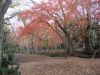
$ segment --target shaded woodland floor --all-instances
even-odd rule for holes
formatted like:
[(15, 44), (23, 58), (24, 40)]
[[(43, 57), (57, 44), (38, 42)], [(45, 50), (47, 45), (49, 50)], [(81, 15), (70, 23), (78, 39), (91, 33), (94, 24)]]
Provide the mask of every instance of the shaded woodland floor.
[(66, 59), (63, 57), (51, 57), (39, 55), (27, 55), (23, 54), (19, 55), (17, 53), (16, 57), (17, 59), (20, 63), (20, 70), (22, 73), (22, 75), (100, 75), (100, 58), (96, 59), (98, 58), (94, 59), (88, 58), (89, 59), (85, 58), (87, 59), (76, 57), (69, 57)]

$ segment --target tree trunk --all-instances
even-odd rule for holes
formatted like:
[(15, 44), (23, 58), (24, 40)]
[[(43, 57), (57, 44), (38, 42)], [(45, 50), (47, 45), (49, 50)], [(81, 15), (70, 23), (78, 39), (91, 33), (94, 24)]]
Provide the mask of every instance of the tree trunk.
[(98, 30), (97, 33), (97, 43), (100, 49), (100, 30)]
[[(91, 49), (90, 45), (89, 36), (87, 37), (85, 37), (84, 41), (85, 39), (84, 43), (85, 41), (85, 51), (84, 49), (85, 53), (86, 54), (90, 54)], [(87, 21), (89, 22), (87, 26), (86, 31), (89, 32), (90, 24), (90, 16), (88, 12), (89, 11), (91, 10), (87, 9), (87, 18), (88, 16)], [(89, 34), (88, 33), (88, 35), (89, 35)]]
[[(68, 55), (72, 55), (73, 50), (73, 46), (72, 41), (70, 37), (70, 35), (66, 30), (65, 35), (66, 39), (67, 37), (67, 41), (64, 46), (65, 46), (65, 55), (66, 53), (65, 57), (70, 56)], [(67, 46), (68, 43), (68, 48)]]
[(4, 16), (8, 8), (11, 3), (11, 0), (1, 0), (0, 3), (0, 65), (1, 67), (2, 54), (2, 47), (3, 35), (3, 30), (4, 20)]
[(92, 58), (94, 59), (96, 55), (96, 54), (100, 52), (100, 50), (96, 50), (93, 55)]
[(3, 35), (3, 17), (0, 17), (0, 66), (1, 66), (2, 54), (2, 47)]
[(84, 41), (85, 45), (85, 50), (84, 48), (85, 54), (90, 54), (90, 50), (91, 50), (89, 42), (89, 38), (87, 37), (85, 37), (85, 43)]
[[(65, 47), (66, 48), (66, 52), (64, 52), (68, 55), (71, 55), (73, 51), (73, 47), (72, 40), (71, 40), (69, 32), (68, 32), (66, 27), (63, 27), (62, 24), (61, 25), (59, 21), (55, 21), (59, 24), (58, 25), (63, 32), (64, 32), (65, 36), (67, 39), (67, 42), (66, 43), (63, 44), (66, 44), (66, 45), (63, 46), (67, 46), (67, 43), (68, 41), (68, 47), (69, 48)], [(67, 24), (63, 25), (65, 26)], [(65, 41), (65, 40), (64, 39), (64, 41)]]
[(70, 35), (71, 34), (67, 33), (67, 37), (68, 43), (69, 55), (71, 55), (73, 50), (73, 46), (72, 41), (70, 37)]

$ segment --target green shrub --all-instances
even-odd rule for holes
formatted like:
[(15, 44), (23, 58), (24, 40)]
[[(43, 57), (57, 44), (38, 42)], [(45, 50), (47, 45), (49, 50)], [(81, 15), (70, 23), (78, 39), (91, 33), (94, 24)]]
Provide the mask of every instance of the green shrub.
[(41, 53), (41, 55), (44, 55), (52, 57), (64, 57), (63, 52), (62, 54), (60, 53)]
[(95, 49), (99, 49), (100, 48), (99, 45), (96, 45), (92, 48)]
[(12, 43), (12, 41), (8, 41), (8, 38), (11, 38), (7, 36), (11, 35), (10, 34), (9, 28), (8, 31), (6, 28), (3, 33), (4, 39), (3, 37), (3, 41), (2, 44), (3, 42), (2, 48), (3, 46), (2, 55), (2, 60), (0, 68), (0, 75), (21, 75), (21, 72), (18, 71), (19, 67), (19, 65), (15, 58), (14, 57), (15, 52), (16, 54), (16, 50), (18, 46), (17, 44)]
[(14, 55), (16, 52), (16, 45), (14, 45), (10, 43), (11, 44), (7, 43), (3, 45), (3, 54), (6, 55), (2, 57), (2, 61), (0, 69), (0, 75), (21, 75), (21, 72), (17, 71), (19, 70), (19, 65), (15, 58), (14, 59)]
[[(92, 55), (81, 55), (83, 56), (79, 56), (77, 57), (84, 58), (92, 58), (94, 56)], [(100, 56), (98, 55), (96, 55), (95, 58), (100, 58)]]
[[(21, 73), (18, 70), (19, 69), (19, 64), (17, 63), (16, 59), (14, 59), (14, 55), (12, 53), (11, 54), (10, 53), (7, 54), (7, 56), (5, 56), (2, 58), (2, 63), (1, 63), (0, 72), (2, 73), (0, 75), (21, 75)], [(10, 51), (11, 52), (11, 51)], [(12, 55), (11, 54), (12, 54)]]

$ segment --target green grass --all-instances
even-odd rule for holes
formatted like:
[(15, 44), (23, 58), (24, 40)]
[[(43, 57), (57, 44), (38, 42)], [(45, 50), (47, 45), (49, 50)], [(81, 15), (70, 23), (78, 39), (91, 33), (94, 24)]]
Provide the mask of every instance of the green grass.
[(41, 55), (45, 55), (51, 57), (64, 57), (64, 54), (58, 53), (41, 53)]
[[(92, 58), (94, 56), (92, 55), (81, 55), (83, 56), (79, 56), (77, 57), (84, 58)], [(96, 55), (95, 58), (100, 58), (100, 55)]]

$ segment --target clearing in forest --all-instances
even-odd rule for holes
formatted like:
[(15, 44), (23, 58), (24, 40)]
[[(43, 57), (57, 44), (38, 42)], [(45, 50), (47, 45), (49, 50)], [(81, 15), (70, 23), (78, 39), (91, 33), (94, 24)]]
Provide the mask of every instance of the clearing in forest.
[(92, 58), (88, 59), (81, 58), (75, 57), (69, 57), (66, 59), (63, 57), (51, 57), (39, 55), (28, 55), (23, 54), (19, 55), (16, 55), (16, 57), (20, 63), (21, 67), (20, 65), (20, 69), (22, 73), (22, 75), (100, 75), (100, 59), (90, 59)]

